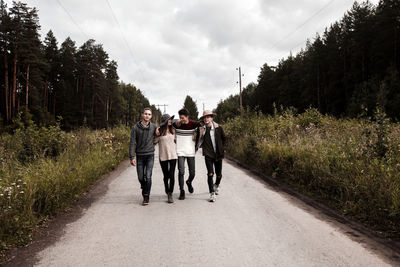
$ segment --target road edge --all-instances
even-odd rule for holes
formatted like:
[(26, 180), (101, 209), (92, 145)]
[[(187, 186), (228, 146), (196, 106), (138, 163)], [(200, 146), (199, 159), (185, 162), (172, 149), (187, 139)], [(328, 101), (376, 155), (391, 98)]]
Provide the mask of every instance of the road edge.
[(48, 220), (43, 224), (38, 227), (31, 242), (24, 247), (20, 247), (12, 249), (6, 253), (4, 266), (34, 266), (38, 261), (36, 255), (41, 251), (55, 243), (60, 239), (63, 234), (66, 225), (75, 221), (82, 217), (84, 213), (95, 201), (99, 199), (107, 193), (109, 184), (115, 179), (119, 177), (120, 174), (130, 166), (130, 163), (128, 159), (124, 159), (111, 171), (103, 175), (92, 184), (85, 193), (80, 196), (63, 211)]
[[(225, 159), (235, 164), (251, 173), (269, 186), (277, 192), (282, 192), (300, 201), (305, 205), (314, 209), (319, 212), (321, 212), (324, 217), (330, 218), (335, 225), (341, 229), (343, 233), (353, 240), (357, 241), (375, 253), (379, 254), (381, 256), (391, 264), (400, 266), (400, 243), (381, 236), (373, 230), (354, 220), (343, 215), (318, 201), (295, 190), (286, 184), (263, 173), (241, 162), (237, 159), (229, 155), (225, 155)], [(363, 236), (369, 239), (364, 241)], [(353, 231), (348, 231), (349, 228)]]

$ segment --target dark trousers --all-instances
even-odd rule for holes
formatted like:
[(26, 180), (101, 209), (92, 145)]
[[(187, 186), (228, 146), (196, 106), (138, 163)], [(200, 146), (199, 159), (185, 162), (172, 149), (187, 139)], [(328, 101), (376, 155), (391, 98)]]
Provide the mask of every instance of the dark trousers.
[(207, 170), (209, 191), (211, 193), (215, 192), (214, 191), (214, 186), (213, 188), (214, 182), (213, 183), (214, 170), (214, 166), (215, 168), (216, 180), (216, 184), (219, 185), (221, 181), (222, 177), (222, 159), (220, 160), (216, 160), (207, 156), (205, 156), (205, 162)]
[(162, 170), (164, 178), (163, 178), (165, 189), (166, 194), (170, 193), (172, 194), (174, 189), (175, 179), (176, 159), (174, 159), (172, 160), (160, 161), (160, 163)]
[(150, 194), (151, 187), (152, 183), (152, 173), (154, 162), (154, 154), (150, 155), (137, 155), (136, 158), (137, 171), (138, 179), (141, 185), (142, 193), (143, 196), (149, 196)]
[(184, 190), (184, 184), (185, 166), (185, 158), (187, 161), (189, 170), (189, 174), (188, 181), (191, 182), (192, 182), (195, 176), (195, 157), (187, 157), (179, 156), (178, 159), (178, 166), (179, 174), (178, 176), (179, 180), (179, 184), (180, 190)]

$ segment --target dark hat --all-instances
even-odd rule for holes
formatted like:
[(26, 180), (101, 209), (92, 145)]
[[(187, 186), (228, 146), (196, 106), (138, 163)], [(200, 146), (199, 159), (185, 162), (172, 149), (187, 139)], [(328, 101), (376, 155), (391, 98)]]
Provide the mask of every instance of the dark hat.
[(203, 114), (200, 118), (201, 121), (202, 119), (203, 121), (204, 117), (209, 116), (215, 117), (216, 115), (216, 114), (209, 110), (205, 110), (203, 113)]
[(160, 120), (160, 127), (164, 126), (168, 121), (168, 120), (172, 120), (174, 119), (174, 115), (172, 116), (171, 116), (168, 114), (163, 114)]

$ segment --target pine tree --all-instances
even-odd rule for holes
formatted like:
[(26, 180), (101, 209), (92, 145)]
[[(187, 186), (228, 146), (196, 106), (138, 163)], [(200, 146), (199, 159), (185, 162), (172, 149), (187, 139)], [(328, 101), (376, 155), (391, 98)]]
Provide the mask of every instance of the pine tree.
[(43, 93), (43, 100), (42, 107), (47, 111), (51, 112), (55, 116), (61, 112), (59, 107), (56, 113), (57, 100), (56, 96), (59, 89), (60, 70), (61, 66), (60, 57), (60, 53), (58, 49), (58, 44), (56, 39), (51, 29), (47, 34), (44, 41), (44, 54), (48, 69), (47, 67), (45, 78), (45, 83)]
[(59, 77), (60, 81), (59, 86), (59, 92), (57, 95), (57, 102), (61, 104), (60, 109), (59, 115), (63, 117), (64, 126), (69, 129), (79, 126), (79, 107), (78, 103), (79, 81), (78, 77), (76, 77), (77, 73), (76, 58), (77, 49), (74, 41), (72, 41), (69, 37), (61, 44), (60, 53), (60, 70)]
[(188, 95), (187, 95), (185, 99), (183, 107), (187, 109), (189, 109), (188, 110), (190, 114), (190, 118), (193, 120), (198, 120), (198, 111), (196, 102)]
[(10, 37), (9, 33), (10, 29), (10, 18), (7, 9), (7, 4), (2, 0), (0, 2), (0, 45), (2, 60), (1, 59), (0, 69), (4, 73), (4, 77), (0, 77), (1, 84), (4, 85), (4, 92), (0, 96), (1, 103), (4, 103), (4, 105), (0, 112), (1, 113), (5, 114), (5, 120), (6, 122), (10, 121), (11, 111), (9, 87), (9, 70), (8, 72), (9, 66), (8, 59), (9, 55)]

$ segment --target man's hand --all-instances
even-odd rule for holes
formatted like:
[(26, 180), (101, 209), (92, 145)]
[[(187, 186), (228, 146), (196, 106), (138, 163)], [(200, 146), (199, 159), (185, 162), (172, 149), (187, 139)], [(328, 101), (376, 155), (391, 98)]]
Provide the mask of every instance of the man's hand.
[(136, 158), (135, 158), (131, 160), (130, 161), (130, 162), (132, 166), (136, 166)]
[(181, 120), (179, 120), (175, 122), (175, 125), (178, 127), (180, 127), (181, 123)]
[(155, 132), (156, 136), (160, 136), (160, 134), (159, 127), (158, 129), (157, 127)]

